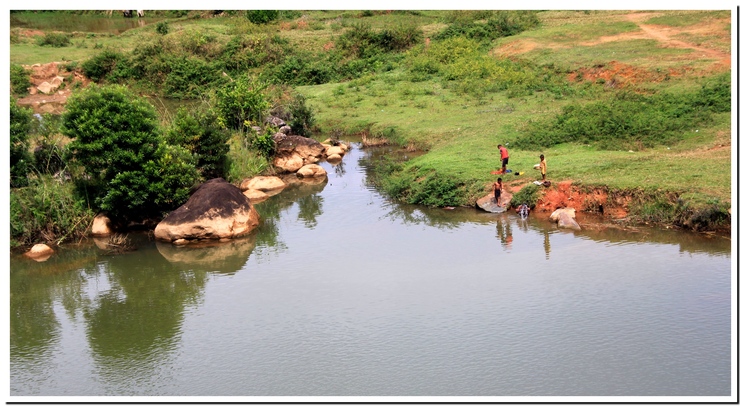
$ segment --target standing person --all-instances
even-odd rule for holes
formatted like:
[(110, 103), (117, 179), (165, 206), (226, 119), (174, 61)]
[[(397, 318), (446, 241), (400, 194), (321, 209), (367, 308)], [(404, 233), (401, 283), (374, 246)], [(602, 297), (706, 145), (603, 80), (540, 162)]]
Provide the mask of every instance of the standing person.
[(499, 149), (500, 153), (500, 159), (502, 163), (501, 175), (506, 173), (506, 167), (508, 163), (509, 157), (509, 155), (508, 150), (502, 145), (500, 144), (496, 147)]
[(539, 167), (542, 177), (543, 182), (546, 178), (546, 170), (547, 166), (545, 158), (543, 154), (541, 154), (540, 157), (540, 169)]
[(502, 178), (499, 177), (496, 183), (494, 183), (494, 199), (498, 207), (501, 207), (500, 200), (502, 188)]

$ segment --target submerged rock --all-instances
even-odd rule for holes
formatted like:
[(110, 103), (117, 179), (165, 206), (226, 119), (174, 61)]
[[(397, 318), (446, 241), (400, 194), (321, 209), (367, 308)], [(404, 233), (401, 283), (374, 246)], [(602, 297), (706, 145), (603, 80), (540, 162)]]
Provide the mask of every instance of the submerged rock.
[(580, 226), (575, 220), (575, 208), (561, 208), (554, 211), (550, 216), (550, 221), (556, 222), (558, 223), (558, 227), (563, 228), (577, 230), (581, 230)]
[(46, 261), (55, 251), (51, 248), (45, 244), (36, 244), (28, 251), (24, 255), (39, 262)]
[(299, 169), (296, 174), (299, 177), (307, 178), (310, 177), (320, 177), (327, 176), (326, 170), (320, 166), (316, 164), (308, 164)]
[(239, 188), (243, 191), (250, 190), (258, 190), (268, 194), (273, 191), (279, 191), (286, 187), (287, 185), (282, 179), (276, 176), (257, 176), (252, 178), (243, 180)]

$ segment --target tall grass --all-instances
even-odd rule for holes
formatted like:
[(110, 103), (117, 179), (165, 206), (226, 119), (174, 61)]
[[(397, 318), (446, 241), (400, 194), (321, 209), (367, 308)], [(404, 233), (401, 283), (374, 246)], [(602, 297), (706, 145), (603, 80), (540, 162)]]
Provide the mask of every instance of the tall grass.
[(75, 198), (74, 186), (70, 183), (63, 183), (49, 175), (40, 175), (26, 187), (11, 189), (10, 196), (10, 227), (11, 247), (23, 246), (41, 242), (50, 242), (58, 244), (68, 241), (82, 238), (86, 236), (95, 213), (83, 203), (84, 199)]

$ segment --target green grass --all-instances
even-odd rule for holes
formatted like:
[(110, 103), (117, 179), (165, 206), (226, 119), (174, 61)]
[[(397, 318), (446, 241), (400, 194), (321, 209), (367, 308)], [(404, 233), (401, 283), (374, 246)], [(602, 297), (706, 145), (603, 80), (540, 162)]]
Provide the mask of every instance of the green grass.
[(661, 16), (651, 18), (646, 21), (647, 24), (660, 25), (664, 25), (676, 27), (686, 27), (701, 23), (703, 23), (717, 19), (726, 19), (730, 17), (730, 10), (704, 11), (696, 11), (687, 10), (683, 11), (673, 11)]

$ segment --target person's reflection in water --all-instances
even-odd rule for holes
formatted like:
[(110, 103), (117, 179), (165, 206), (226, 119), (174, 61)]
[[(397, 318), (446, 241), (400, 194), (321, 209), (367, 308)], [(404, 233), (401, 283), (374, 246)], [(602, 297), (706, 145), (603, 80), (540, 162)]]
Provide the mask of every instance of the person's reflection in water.
[(511, 250), (513, 242), (513, 236), (511, 227), (510, 223), (506, 220), (505, 231), (504, 250)]
[(496, 230), (497, 238), (501, 241), (502, 247), (506, 250), (510, 250), (513, 242), (513, 237), (510, 224), (507, 220), (504, 226), (502, 219), (497, 219)]
[(550, 234), (549, 230), (546, 229), (543, 231), (544, 235), (544, 248), (546, 256), (546, 259), (549, 260), (549, 257), (551, 249), (549, 236)]

